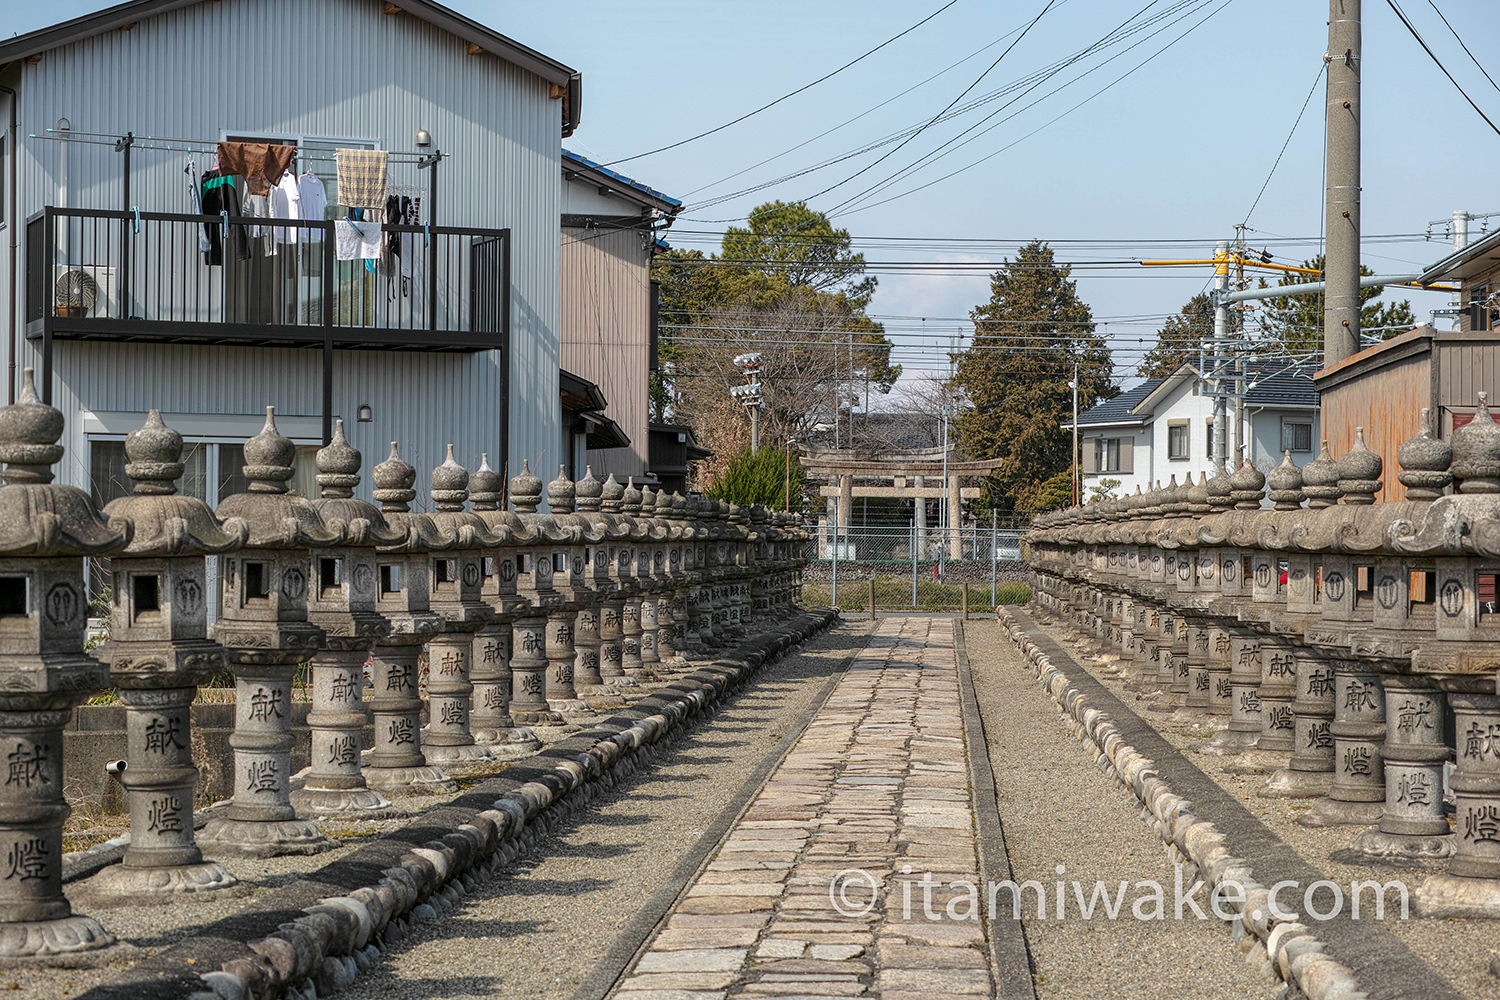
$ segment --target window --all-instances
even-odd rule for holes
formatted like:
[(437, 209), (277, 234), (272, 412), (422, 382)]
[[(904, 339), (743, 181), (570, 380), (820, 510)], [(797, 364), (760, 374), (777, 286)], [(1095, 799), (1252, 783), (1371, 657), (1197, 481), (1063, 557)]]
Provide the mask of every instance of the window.
[(1286, 452), (1312, 452), (1312, 425), (1310, 421), (1283, 418), (1281, 425), (1281, 451)]
[(1212, 418), (1206, 420), (1206, 433), (1205, 456), (1211, 460), (1215, 458), (1214, 449), (1214, 424)]
[(1187, 421), (1177, 421), (1169, 424), (1168, 431), (1168, 460), (1188, 460), (1190, 451), (1189, 438), (1190, 427)]
[(1097, 454), (1096, 467), (1099, 472), (1120, 472), (1120, 438), (1111, 439), (1099, 439), (1097, 443)]
[(1476, 285), (1469, 288), (1469, 321), (1468, 330), (1473, 331), (1481, 331), (1491, 329), (1496, 318), (1496, 310), (1490, 307), (1494, 304), (1489, 302), (1490, 292), (1488, 285)]

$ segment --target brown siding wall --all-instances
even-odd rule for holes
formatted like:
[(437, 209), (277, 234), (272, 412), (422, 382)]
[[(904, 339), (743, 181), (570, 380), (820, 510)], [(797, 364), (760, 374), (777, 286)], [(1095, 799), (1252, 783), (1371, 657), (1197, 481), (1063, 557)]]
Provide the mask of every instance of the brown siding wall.
[(1444, 437), (1452, 428), (1452, 412), (1471, 413), (1476, 405), (1478, 391), (1488, 391), (1492, 408), (1500, 398), (1496, 395), (1500, 387), (1500, 334), (1480, 332), (1466, 335), (1463, 339), (1438, 339), (1435, 343), (1438, 354), (1438, 402), (1442, 409)]
[(1335, 459), (1344, 454), (1354, 444), (1356, 427), (1364, 427), (1366, 445), (1384, 459), (1383, 489), (1376, 496), (1377, 502), (1405, 499), (1405, 489), (1396, 478), (1398, 472), (1397, 451), (1401, 443), (1416, 433), (1421, 408), (1433, 406), (1430, 358), (1426, 354), (1401, 360), (1343, 385), (1324, 390), (1322, 394), (1322, 432)]
[(649, 259), (640, 231), (609, 231), (563, 228), (561, 248), (561, 367), (599, 385), (608, 400), (607, 414), (617, 422), (632, 442), (630, 447), (589, 452), (589, 461), (598, 479), (612, 472), (621, 480), (645, 473), (648, 444), (648, 378), (650, 306)]

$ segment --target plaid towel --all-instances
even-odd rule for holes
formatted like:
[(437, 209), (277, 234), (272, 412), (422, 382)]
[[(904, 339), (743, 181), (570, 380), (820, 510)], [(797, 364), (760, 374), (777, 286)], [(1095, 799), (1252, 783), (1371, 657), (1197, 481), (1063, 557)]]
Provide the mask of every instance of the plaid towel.
[(349, 208), (384, 209), (387, 195), (387, 152), (383, 150), (349, 149), (336, 149), (338, 193), (339, 203)]

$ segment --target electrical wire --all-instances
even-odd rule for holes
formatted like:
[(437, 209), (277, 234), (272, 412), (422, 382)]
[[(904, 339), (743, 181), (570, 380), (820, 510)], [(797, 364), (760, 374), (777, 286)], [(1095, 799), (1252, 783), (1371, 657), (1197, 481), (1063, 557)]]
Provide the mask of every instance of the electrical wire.
[(735, 119), (696, 135), (649, 151), (611, 161), (603, 166), (612, 166), (676, 148), (726, 129), (764, 111), (825, 81), (847, 69), (931, 20), (954, 5), (958, 0), (949, 0), (944, 5), (911, 26), (822, 77)]
[(1326, 63), (1320, 63), (1312, 85), (1296, 118), (1263, 184), (1243, 220), (1242, 225), (1247, 223), (1265, 192), (1294, 135), (1326, 69)]
[(1393, 0), (1386, 0), (1389, 6), (1433, 61), (1469, 104), (1491, 128), (1500, 136), (1500, 127), (1484, 113), (1452, 75), (1428, 45), (1397, 3)]
[(1497, 91), (1500, 91), (1500, 86), (1477, 59), (1456, 30), (1433, 1), (1429, 0), (1429, 4), (1454, 36), (1474, 64)]

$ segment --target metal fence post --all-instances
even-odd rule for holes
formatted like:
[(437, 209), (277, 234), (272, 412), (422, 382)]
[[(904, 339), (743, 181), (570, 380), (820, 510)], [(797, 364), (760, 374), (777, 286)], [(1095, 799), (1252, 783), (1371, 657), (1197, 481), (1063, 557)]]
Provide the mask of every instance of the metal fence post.
[(911, 545), (910, 549), (912, 574), (911, 578), (912, 598), (912, 608), (916, 609), (918, 600), (918, 529), (914, 519), (911, 530)]
[(872, 622), (876, 618), (874, 581), (873, 576), (867, 578), (869, 607), (869, 618)]
[(838, 573), (839, 521), (839, 498), (831, 497), (833, 516), (831, 526), (831, 591), (830, 604), (836, 612), (838, 607), (837, 595)]
[(992, 508), (991, 562), (991, 610), (995, 611), (996, 599), (996, 582), (997, 544), (998, 540), (997, 525), (998, 513), (997, 509)]
[(962, 588), (962, 617), (965, 621), (969, 619), (969, 584), (967, 580), (961, 584)]

